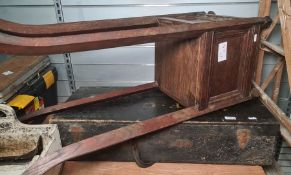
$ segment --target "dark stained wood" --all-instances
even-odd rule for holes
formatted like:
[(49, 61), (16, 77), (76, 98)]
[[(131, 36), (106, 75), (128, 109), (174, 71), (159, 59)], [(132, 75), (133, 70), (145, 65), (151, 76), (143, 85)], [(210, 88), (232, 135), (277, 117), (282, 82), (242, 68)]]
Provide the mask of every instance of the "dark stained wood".
[(204, 110), (198, 110), (194, 107), (189, 107), (178, 111), (163, 115), (157, 116), (157, 117), (133, 124), (117, 129), (95, 136), (67, 146), (59, 150), (54, 153), (44, 157), (38, 160), (23, 173), (23, 175), (38, 175), (44, 173), (53, 167), (65, 161), (87, 154), (91, 153), (95, 151), (101, 150), (126, 141), (166, 128), (198, 116), (218, 110), (248, 100), (239, 98), (226, 101), (221, 101), (210, 106)]
[(213, 58), (211, 56), (212, 51), (213, 47), (212, 46), (214, 34), (214, 32), (207, 32), (202, 35), (199, 39), (199, 52), (197, 55), (193, 55), (196, 60), (197, 67), (196, 72), (196, 79), (195, 84), (192, 84), (191, 88), (195, 88), (195, 96), (197, 103), (199, 109), (203, 109), (207, 107), (208, 105), (210, 93), (211, 69), (212, 68), (211, 63)]
[(251, 95), (252, 84), (252, 80), (255, 76), (255, 72), (258, 55), (260, 40), (259, 41), (260, 35), (261, 26), (257, 25), (258, 26), (254, 26), (248, 30), (247, 34), (244, 36), (244, 40), (241, 46), (243, 49), (241, 55), (242, 53), (242, 60), (240, 60), (244, 63), (240, 68), (240, 77), (238, 81), (239, 85), (238, 86), (238, 90), (240, 91), (241, 95), (245, 97)]
[[(241, 45), (243, 42), (243, 36), (247, 31), (226, 31), (220, 32), (215, 34), (213, 46), (212, 60), (211, 85), (210, 96), (213, 97), (225, 93), (236, 90), (238, 83), (239, 69), (242, 58), (242, 49)], [(227, 47), (226, 60), (219, 62), (218, 59), (218, 45), (223, 42), (227, 42)]]
[(81, 99), (59, 104), (42, 109), (37, 111), (33, 113), (30, 113), (24, 116), (19, 118), (20, 121), (28, 121), (32, 120), (36, 117), (42, 116), (61, 111), (68, 109), (75, 108), (73, 107), (89, 104), (107, 100), (123, 96), (148, 90), (153, 88), (157, 86), (155, 82), (154, 83), (150, 83), (137, 86), (133, 87), (126, 88), (98, 95)]
[(176, 100), (180, 103), (185, 106), (192, 106), (198, 104), (202, 106), (207, 106), (208, 102), (208, 95), (209, 75), (210, 71), (209, 67), (203, 65), (210, 65), (210, 59), (211, 47), (213, 32), (207, 32), (197, 38), (185, 40), (181, 40), (170, 42), (160, 42), (156, 43), (156, 65), (155, 70), (156, 76), (156, 80), (158, 83), (161, 90)]
[[(216, 30), (227, 30), (230, 28), (235, 29), (246, 28), (255, 25), (265, 25), (269, 23), (269, 18), (228, 18), (205, 14), (196, 16), (194, 19), (199, 21), (210, 18), (209, 22), (200, 22), (193, 24), (180, 23), (173, 25), (150, 26), (116, 29), (109, 28), (101, 31), (88, 32), (84, 31), (81, 33), (68, 35), (66, 34), (49, 36), (41, 37), (35, 37), (19, 36), (11, 34), (1, 33), (0, 36), (0, 53), (19, 55), (36, 55), (53, 54), (71, 52), (83, 51), (116, 47), (153, 42), (192, 38), (198, 37), (205, 32)], [(98, 24), (101, 26), (106, 22), (103, 21)], [(174, 15), (166, 15), (169, 16), (176, 16)]]
[[(257, 60), (260, 32), (260, 25), (255, 26), (233, 30), (226, 30), (210, 32), (206, 32), (198, 37), (185, 40), (181, 40), (161, 42), (156, 42), (156, 65), (155, 69), (157, 81), (161, 90), (184, 106), (190, 106), (197, 105), (199, 109), (207, 108), (208, 102), (213, 103), (222, 100), (226, 100), (237, 97), (246, 98), (250, 95), (251, 85), (251, 81), (254, 76), (255, 68), (255, 64)], [(226, 60), (218, 60), (219, 45), (222, 43), (227, 43)]]
[(168, 42), (160, 42), (156, 43), (156, 47), (155, 54), (156, 52), (155, 66), (156, 82), (157, 80), (160, 89), (165, 93), (179, 102), (185, 106), (191, 106), (195, 105), (195, 85), (196, 73), (197, 66), (196, 62), (195, 55), (198, 55), (199, 50), (199, 41), (195, 39), (183, 40)]
[[(273, 116), (263, 104), (257, 98), (249, 101), (201, 116), (151, 134), (108, 148), (73, 160), (96, 161), (135, 161), (169, 163), (169, 162), (182, 163), (203, 163), (226, 164), (257, 165), (270, 165), (273, 161), (276, 151), (275, 146), (279, 137), (279, 124)], [(79, 107), (51, 115), (48, 120), (50, 124), (57, 124), (59, 129), (62, 145), (65, 146), (99, 134), (160, 115), (183, 109), (173, 100), (156, 88), (147, 91), (119, 98), (112, 99), (108, 101)], [(81, 98), (98, 93), (102, 93), (103, 88), (86, 87), (78, 89), (69, 99)], [(229, 115), (236, 119), (234, 120), (228, 120)], [(257, 120), (250, 120), (249, 115), (256, 119)], [(131, 150), (134, 144), (136, 148), (135, 151)], [(136, 158), (136, 151), (140, 158)], [(106, 87), (108, 90), (113, 88)], [(250, 157), (245, 155), (253, 155)]]
[[(204, 12), (189, 12), (191, 13), (186, 13), (165, 15), (161, 15), (140, 17), (136, 17), (104, 20), (84, 21), (56, 24), (37, 25), (21, 24), (15, 23), (8, 21), (0, 19), (0, 32), (17, 36), (41, 37), (52, 36), (61, 36), (68, 35), (89, 33), (109, 31), (124, 30), (152, 27), (158, 26), (158, 18), (166, 17), (181, 18), (196, 18), (207, 14)], [(228, 19), (237, 19), (232, 17)], [(223, 18), (218, 16), (215, 18)]]
[(161, 163), (157, 163), (150, 167), (146, 168), (139, 168), (135, 163), (131, 162), (85, 162), (69, 161), (65, 163), (62, 175), (83, 175), (87, 174), (94, 175), (140, 175), (186, 175), (265, 175), (264, 170), (259, 166), (252, 166), (232, 165), (198, 164)]

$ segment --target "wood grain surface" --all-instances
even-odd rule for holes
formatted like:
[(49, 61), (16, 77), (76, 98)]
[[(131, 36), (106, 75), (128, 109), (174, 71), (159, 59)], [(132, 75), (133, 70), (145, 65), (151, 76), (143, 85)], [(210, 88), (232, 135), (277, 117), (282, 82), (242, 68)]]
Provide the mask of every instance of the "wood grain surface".
[[(0, 63), (0, 92), (2, 91), (9, 85), (21, 77), (23, 74), (31, 69), (43, 60), (46, 58), (43, 56), (14, 56), (9, 59)], [(7, 76), (1, 73), (8, 71), (9, 71), (13, 72), (13, 74), (7, 75)]]
[(120, 143), (154, 132), (162, 129), (205, 114), (237, 104), (247, 100), (241, 98), (237, 99), (233, 98), (235, 99), (222, 101), (208, 106), (208, 108), (199, 111), (194, 107), (190, 107), (174, 112), (162, 115), (133, 124), (103, 133), (86, 139), (64, 147), (57, 151), (38, 160), (23, 173), (23, 175), (37, 175), (42, 174), (46, 172), (53, 167), (68, 160), (70, 160), (90, 153), (101, 150)]
[(152, 175), (265, 175), (264, 171), (263, 171), (262, 167), (258, 166), (252, 166), (230, 165), (219, 165), (201, 164), (163, 163), (157, 163), (150, 167), (146, 168), (141, 168), (137, 166), (134, 162), (84, 162), (70, 161), (65, 163), (63, 170), (62, 175), (83, 175), (87, 174), (94, 175)]

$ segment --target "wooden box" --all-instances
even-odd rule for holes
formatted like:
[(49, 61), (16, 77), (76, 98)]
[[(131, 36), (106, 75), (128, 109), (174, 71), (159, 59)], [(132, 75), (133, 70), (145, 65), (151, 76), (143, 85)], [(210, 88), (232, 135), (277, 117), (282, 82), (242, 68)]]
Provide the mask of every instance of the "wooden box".
[[(251, 85), (251, 81), (254, 74), (259, 43), (260, 33), (260, 25), (248, 25), (237, 28), (230, 27), (227, 29), (216, 29), (209, 31), (205, 30), (200, 36), (187, 39), (171, 41), (162, 41), (156, 43), (155, 56), (155, 78), (161, 90), (184, 106), (190, 106), (197, 105), (199, 109), (203, 109), (207, 107), (209, 103), (214, 103), (221, 100), (228, 100), (240, 98), (245, 98), (250, 95)], [(211, 25), (211, 18), (204, 18)]]
[[(201, 163), (232, 164), (270, 165), (275, 157), (276, 151), (276, 146), (279, 136), (279, 125), (273, 116), (262, 104), (259, 100), (254, 99), (235, 106), (231, 107), (205, 115), (139, 138), (109, 148), (83, 157), (78, 160), (86, 160), (128, 161), (139, 161), (140, 158), (143, 162), (178, 162)], [(160, 115), (176, 111), (183, 108), (175, 101), (157, 89), (153, 89), (145, 92), (134, 94), (76, 108), (51, 115), (47, 118), (49, 123), (57, 124), (59, 129), (63, 146), (68, 145), (86, 138), (141, 121)], [(81, 88), (70, 99), (70, 100), (89, 96), (103, 92), (114, 88)]]

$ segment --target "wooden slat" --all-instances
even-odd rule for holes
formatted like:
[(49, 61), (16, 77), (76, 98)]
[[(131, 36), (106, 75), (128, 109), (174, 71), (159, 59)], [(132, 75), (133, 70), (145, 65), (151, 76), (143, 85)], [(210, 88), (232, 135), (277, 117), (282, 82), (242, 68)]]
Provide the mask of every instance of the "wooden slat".
[(260, 49), (259, 51), (257, 64), (256, 75), (255, 80), (257, 84), (260, 84), (261, 82), (262, 72), (263, 66), (264, 54), (265, 56), (264, 50), (262, 50)]
[(274, 80), (274, 84), (272, 92), (272, 99), (276, 104), (278, 100), (278, 98), (279, 93), (281, 82), (282, 76), (284, 65), (284, 61), (283, 63), (278, 70), (275, 76)]
[(151, 175), (235, 175), (265, 175), (264, 171), (263, 171), (262, 167), (258, 166), (253, 166), (231, 165), (220, 165), (200, 164), (164, 163), (157, 163), (150, 167), (146, 168), (141, 168), (137, 166), (134, 162), (77, 162), (71, 161), (65, 163), (62, 175), (83, 175), (87, 174), (94, 175)]
[(275, 76), (279, 69), (282, 67), (283, 63), (282, 59), (278, 61), (276, 65), (275, 65), (273, 69), (270, 73), (266, 79), (262, 84), (261, 86), (262, 90), (265, 90), (268, 86), (272, 80)]
[(286, 64), (288, 76), (289, 84), (290, 89), (291, 87), (291, 31), (291, 4), (290, 0), (278, 0), (278, 7), (281, 25), (281, 29), (283, 42), (284, 47)]
[(259, 9), (258, 16), (261, 17), (268, 16), (270, 15), (271, 5), (271, 0), (260, 0), (259, 3)]
[[(259, 11), (258, 16), (261, 17), (268, 16), (270, 15), (271, 5), (271, 0), (260, 0), (259, 3)], [(258, 84), (262, 83), (261, 82), (262, 72), (264, 56), (264, 52), (263, 50), (259, 50), (257, 66), (255, 81)]]
[(156, 81), (152, 83), (149, 83), (136, 86), (132, 87), (125, 88), (118, 90), (101, 94), (94, 96), (75, 100), (51, 106), (26, 115), (22, 117), (19, 118), (20, 121), (29, 121), (40, 116), (43, 116), (69, 109), (79, 106), (83, 105), (87, 105), (89, 104), (107, 100), (114, 98), (121, 97), (123, 96), (141, 92), (157, 87)]
[(290, 134), (291, 130), (291, 121), (285, 114), (270, 98), (254, 81), (253, 83), (254, 89), (253, 94), (254, 96), (258, 95), (260, 98), (262, 102), (269, 110), (271, 112), (281, 125), (285, 127)]
[(280, 132), (282, 136), (288, 145), (291, 146), (291, 136), (287, 129), (286, 128), (281, 126), (280, 128)]
[(262, 45), (263, 44), (267, 47), (272, 50), (276, 53), (284, 57), (285, 55), (284, 51), (282, 47), (269, 42), (265, 40), (261, 40)]

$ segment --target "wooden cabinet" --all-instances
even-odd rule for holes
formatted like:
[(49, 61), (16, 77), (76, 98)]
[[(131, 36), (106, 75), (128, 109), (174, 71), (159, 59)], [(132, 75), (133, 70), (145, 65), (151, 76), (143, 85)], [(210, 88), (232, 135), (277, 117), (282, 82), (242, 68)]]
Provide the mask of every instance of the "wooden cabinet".
[(260, 25), (250, 25), (235, 27), (229, 26), (230, 28), (206, 30), (197, 37), (179, 40), (156, 42), (156, 57), (155, 78), (161, 90), (184, 106), (190, 106), (197, 105), (198, 109), (203, 109), (207, 107), (209, 103), (214, 103), (218, 101), (225, 100), (245, 98), (249, 97), (251, 88), (251, 81), (254, 73), (259, 42), (260, 29)]

